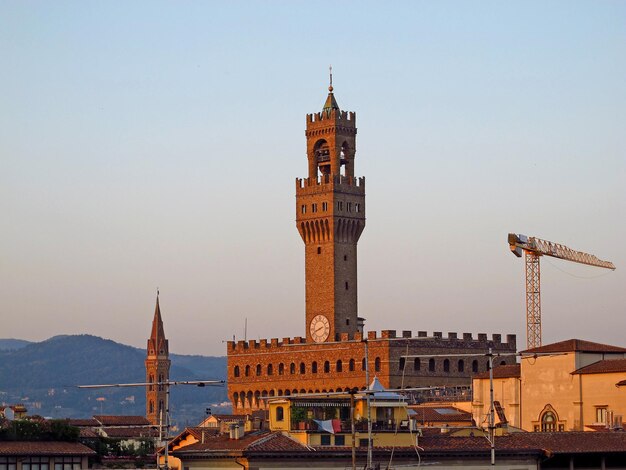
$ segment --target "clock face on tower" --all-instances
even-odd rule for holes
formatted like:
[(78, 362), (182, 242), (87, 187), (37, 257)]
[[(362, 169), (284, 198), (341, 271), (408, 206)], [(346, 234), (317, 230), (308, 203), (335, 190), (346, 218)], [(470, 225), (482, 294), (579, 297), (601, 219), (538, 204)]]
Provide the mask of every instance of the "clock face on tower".
[(330, 325), (329, 321), (326, 316), (322, 315), (316, 315), (312, 320), (310, 324), (310, 333), (313, 340), (318, 343), (324, 342), (328, 338), (330, 330)]

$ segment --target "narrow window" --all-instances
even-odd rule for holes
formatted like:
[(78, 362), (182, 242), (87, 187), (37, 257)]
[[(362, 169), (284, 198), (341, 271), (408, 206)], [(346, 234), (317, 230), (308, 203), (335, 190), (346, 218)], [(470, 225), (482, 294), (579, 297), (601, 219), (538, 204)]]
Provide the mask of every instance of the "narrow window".
[(414, 371), (419, 371), (421, 368), (421, 363), (420, 358), (415, 358), (414, 361)]
[(321, 255), (322, 249), (321, 247), (317, 247), (317, 252), (318, 256), (320, 253)]
[(301, 212), (302, 214), (306, 214), (306, 205), (301, 205)]
[(355, 212), (359, 213), (360, 211), (360, 203), (355, 203)]
[(345, 290), (348, 290), (349, 289), (349, 285), (347, 280), (345, 283)]
[(325, 373), (329, 373), (330, 371), (330, 365), (329, 361), (325, 361), (324, 366), (324, 371)]
[(361, 367), (362, 371), (365, 371), (367, 367), (366, 366), (366, 360), (364, 357), (362, 360)]
[(267, 375), (273, 375), (273, 365), (271, 364), (270, 363), (267, 367)]
[(450, 361), (447, 359), (445, 359), (443, 363), (443, 368), (444, 372), (450, 372)]
[(433, 372), (434, 370), (435, 372), (435, 360), (431, 358), (430, 360), (429, 358), (429, 371)]
[(355, 369), (355, 361), (354, 359), (350, 359), (349, 364), (349, 371), (354, 371)]
[(322, 209), (324, 212), (328, 210), (328, 204), (327, 202), (323, 202), (322, 205)]
[(349, 325), (350, 324), (350, 320), (348, 319), (346, 319), (346, 325)]
[(312, 373), (316, 374), (318, 370), (318, 365), (316, 361), (314, 361), (313, 363), (312, 361), (311, 369)]
[(304, 374), (306, 373), (306, 369), (305, 364), (306, 363), (302, 362), (300, 364), (300, 374)]
[(240, 370), (239, 366), (235, 366), (234, 371), (234, 377), (239, 377), (240, 375)]
[(261, 374), (262, 369), (260, 364), (257, 364), (256, 369), (256, 376), (260, 376)]
[(284, 365), (283, 363), (279, 363), (279, 366), (278, 371), (279, 375), (284, 375)]
[(479, 361), (476, 360), (472, 361), (472, 371), (473, 373), (477, 373), (478, 371), (478, 362)]
[(246, 365), (245, 370), (245, 375), (246, 377), (250, 376), (250, 366), (248, 365)]
[(343, 259), (345, 260), (343, 261), (347, 261), (347, 255), (344, 255)]
[(295, 374), (296, 368), (295, 363), (292, 362), (290, 365), (290, 374)]
[(352, 212), (352, 204), (353, 203), (349, 202), (347, 204), (347, 212)]
[(460, 372), (464, 372), (464, 362), (463, 360), (459, 360), (458, 363), (458, 371)]
[(399, 370), (404, 372), (406, 359), (403, 357), (402, 357), (399, 360)]
[(376, 372), (380, 372), (381, 366), (381, 361), (380, 357), (376, 357), (375, 362), (375, 370)]
[(311, 209), (312, 213), (316, 213), (317, 211), (317, 205), (315, 202), (313, 205), (312, 203)]
[(284, 421), (284, 408), (281, 406), (277, 406), (276, 409), (276, 421)]
[(341, 360), (337, 360), (336, 365), (336, 371), (338, 372), (342, 372), (342, 362)]

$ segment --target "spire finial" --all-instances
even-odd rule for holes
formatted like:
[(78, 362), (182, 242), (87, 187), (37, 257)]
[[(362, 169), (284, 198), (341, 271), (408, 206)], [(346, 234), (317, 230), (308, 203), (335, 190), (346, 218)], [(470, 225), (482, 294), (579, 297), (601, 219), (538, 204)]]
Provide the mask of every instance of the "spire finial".
[(159, 296), (159, 287), (157, 287), (157, 300)]
[(330, 83), (329, 88), (328, 88), (331, 93), (333, 92), (332, 77), (332, 65), (329, 66)]

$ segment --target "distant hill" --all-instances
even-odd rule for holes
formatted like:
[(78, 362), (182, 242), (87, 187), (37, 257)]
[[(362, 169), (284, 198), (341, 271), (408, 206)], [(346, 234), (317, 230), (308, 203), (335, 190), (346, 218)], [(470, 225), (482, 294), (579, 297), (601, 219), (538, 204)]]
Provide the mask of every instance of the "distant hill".
[(5, 350), (16, 350), (26, 346), (32, 343), (26, 340), (14, 339), (0, 339), (0, 351)]
[[(55, 417), (88, 417), (94, 414), (145, 414), (145, 390), (139, 387), (126, 388), (78, 389), (75, 385), (145, 382), (145, 351), (91, 335), (69, 335), (54, 337), (42, 342), (22, 344), (21, 340), (8, 340), (21, 347), (0, 350), (0, 402), (9, 403), (23, 402), (32, 414)], [(173, 420), (181, 425), (194, 424), (203, 418), (206, 408), (226, 400), (226, 387), (205, 387), (179, 386), (172, 389), (170, 406)], [(226, 357), (190, 356), (171, 354), (172, 365), (170, 373), (171, 380), (204, 380), (211, 379), (226, 380)]]

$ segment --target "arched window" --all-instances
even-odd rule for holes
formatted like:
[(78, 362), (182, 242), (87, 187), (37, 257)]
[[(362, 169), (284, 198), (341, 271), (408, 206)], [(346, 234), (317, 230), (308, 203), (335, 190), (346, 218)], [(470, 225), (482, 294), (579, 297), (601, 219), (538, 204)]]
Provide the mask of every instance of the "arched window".
[(279, 375), (284, 375), (284, 365), (283, 363), (279, 363), (278, 370)]
[(501, 366), (506, 365), (506, 361), (504, 360), (503, 359), (500, 363)]
[(338, 372), (342, 372), (342, 362), (341, 360), (337, 360), (336, 365), (336, 371)]
[(355, 371), (355, 361), (354, 359), (350, 359), (349, 364), (349, 371)]
[(158, 390), (161, 391), (164, 389), (164, 385), (163, 387), (162, 382), (164, 382), (164, 379), (162, 374), (160, 374), (158, 380), (159, 384), (158, 386)]
[(450, 372), (450, 361), (447, 359), (445, 359), (443, 363), (443, 368), (444, 372)]
[(284, 421), (284, 408), (281, 406), (277, 406), (276, 409), (276, 421)]
[(292, 362), (290, 365), (290, 374), (294, 375), (296, 371), (296, 367), (295, 363)]
[(250, 367), (251, 366), (247, 365), (245, 367), (245, 375), (246, 377), (250, 376)]
[(256, 369), (256, 376), (260, 376), (262, 372), (262, 368), (260, 364), (257, 364)]
[(300, 374), (305, 374), (306, 372), (306, 367), (304, 362), (301, 362), (300, 365)]
[(239, 404), (239, 394), (238, 392), (234, 392), (233, 397), (233, 404), (234, 408), (238, 408)]
[(553, 412), (547, 410), (542, 417), (541, 422), (541, 432), (552, 432), (556, 431), (556, 418)]
[(429, 371), (434, 372), (435, 370), (435, 361), (432, 357), (430, 360), (429, 358)]
[(240, 369), (238, 365), (234, 367), (234, 377), (239, 377), (240, 375)]
[(420, 358), (415, 358), (414, 361), (414, 371), (419, 371), (421, 368), (421, 363)]
[(154, 402), (151, 400), (150, 399), (149, 406), (149, 413), (154, 413)]
[(311, 367), (311, 372), (315, 374), (317, 373), (318, 369), (318, 365), (316, 361), (313, 361)]
[(273, 366), (272, 364), (268, 364), (267, 369), (267, 375), (273, 375)]
[[(149, 382), (152, 384), (155, 382), (155, 378), (154, 375), (150, 375), (149, 378)], [(154, 389), (154, 385), (151, 385), (149, 387), (149, 391), (153, 391)]]
[(464, 362), (463, 360), (459, 360), (458, 363), (458, 371), (460, 372), (464, 372)]
[(380, 371), (381, 367), (381, 361), (380, 357), (376, 357), (375, 362), (375, 371), (378, 372)]
[(399, 370), (404, 372), (406, 359), (403, 357), (402, 357), (399, 360)]
[(324, 366), (324, 371), (325, 373), (329, 373), (330, 371), (330, 365), (329, 361), (325, 361)]
[(478, 371), (478, 362), (477, 360), (473, 360), (472, 363), (472, 371), (473, 373), (477, 373)]

